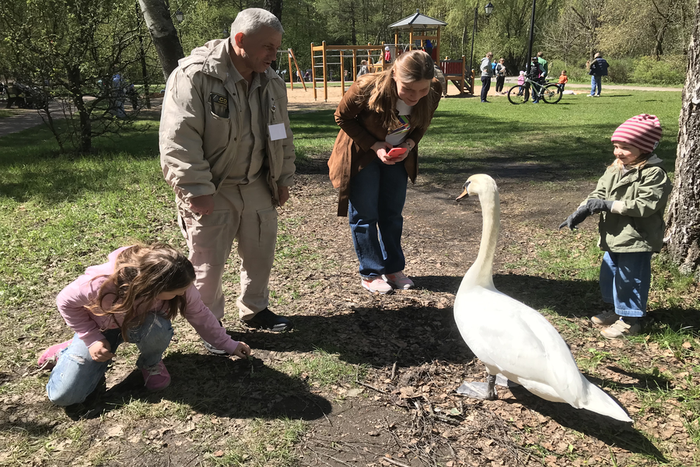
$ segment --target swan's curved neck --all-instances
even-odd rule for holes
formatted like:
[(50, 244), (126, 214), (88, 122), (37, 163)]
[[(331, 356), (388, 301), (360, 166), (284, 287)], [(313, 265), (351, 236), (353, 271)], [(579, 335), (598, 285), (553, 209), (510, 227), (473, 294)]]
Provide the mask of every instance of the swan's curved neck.
[(500, 204), (498, 191), (495, 188), (479, 195), (480, 202), (482, 209), (482, 217), (483, 221), (481, 242), (478, 257), (467, 272), (462, 282), (462, 286), (479, 286), (494, 289), (492, 276), (493, 272), (493, 263), (495, 251), (498, 239), (500, 219)]

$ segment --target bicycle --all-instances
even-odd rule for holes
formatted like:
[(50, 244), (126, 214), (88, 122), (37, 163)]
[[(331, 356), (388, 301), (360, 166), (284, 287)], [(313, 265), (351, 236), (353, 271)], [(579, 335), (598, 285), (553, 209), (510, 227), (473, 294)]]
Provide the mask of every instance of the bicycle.
[[(541, 84), (526, 77), (524, 85), (516, 85), (510, 88), (507, 95), (510, 103), (516, 105), (527, 102), (530, 94), (530, 86), (532, 86), (534, 91), (545, 103), (554, 104), (559, 102), (563, 96), (562, 91), (559, 85), (555, 83), (549, 83)], [(521, 92), (521, 87), (523, 88)]]

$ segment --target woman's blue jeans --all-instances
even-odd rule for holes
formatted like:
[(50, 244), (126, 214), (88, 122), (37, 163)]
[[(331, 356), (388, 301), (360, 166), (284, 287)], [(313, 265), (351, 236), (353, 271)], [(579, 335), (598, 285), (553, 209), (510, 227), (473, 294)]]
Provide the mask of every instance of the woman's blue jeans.
[(403, 162), (388, 166), (377, 158), (351, 179), (349, 201), (349, 221), (356, 253), (359, 261), (359, 273), (366, 278), (376, 277), (385, 274), (392, 274), (403, 270), (405, 266), (405, 259), (401, 246), (403, 222), (402, 211), (405, 203), (407, 184), (407, 173)]
[(604, 302), (614, 304), (616, 314), (625, 317), (643, 317), (646, 313), (646, 308), (651, 279), (651, 262), (652, 252), (620, 253), (606, 252), (601, 266), (599, 283), (602, 296)]
[[(60, 353), (57, 364), (52, 371), (46, 388), (49, 400), (58, 406), (66, 406), (83, 402), (95, 389), (106, 372), (110, 361), (104, 362), (97, 362), (91, 359), (87, 345), (75, 334), (71, 344)], [(173, 336), (173, 331), (170, 320), (154, 313), (148, 313), (142, 325), (128, 330), (129, 342), (135, 343), (140, 351), (140, 355), (137, 361), (137, 367), (144, 368), (156, 365), (162, 358), (162, 354), (167, 348)], [(110, 345), (112, 353), (116, 353), (117, 348), (123, 341), (120, 329), (110, 329), (102, 332)]]
[(591, 75), (591, 96), (596, 95), (596, 89), (597, 91), (597, 95), (601, 95), (602, 81), (602, 75)]

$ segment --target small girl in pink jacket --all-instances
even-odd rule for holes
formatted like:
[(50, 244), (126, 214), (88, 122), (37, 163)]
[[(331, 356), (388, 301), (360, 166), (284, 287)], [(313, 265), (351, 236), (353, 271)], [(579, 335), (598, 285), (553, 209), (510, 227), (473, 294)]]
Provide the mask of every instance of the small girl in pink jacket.
[(526, 76), (525, 75), (525, 71), (520, 71), (519, 74), (517, 81), (518, 87), (519, 85), (518, 96), (519, 96), (523, 95), (524, 89), (525, 80)]
[(50, 400), (61, 407), (81, 403), (96, 389), (103, 379), (109, 364), (114, 357), (118, 346), (123, 342), (133, 342), (141, 352), (136, 365), (141, 369), (147, 389), (153, 391), (164, 389), (170, 384), (170, 376), (161, 358), (173, 336), (171, 320), (179, 313), (186, 318), (202, 338), (233, 355), (245, 358), (251, 354), (248, 344), (232, 340), (202, 300), (194, 285), (195, 273), (191, 262), (177, 250), (161, 243), (148, 246), (138, 245), (121, 248), (111, 253), (107, 263), (87, 268), (85, 273), (61, 291), (57, 298), (58, 309), (69, 327), (75, 332), (73, 339), (50, 347), (39, 357), (38, 364), (44, 368), (53, 368), (46, 389)]

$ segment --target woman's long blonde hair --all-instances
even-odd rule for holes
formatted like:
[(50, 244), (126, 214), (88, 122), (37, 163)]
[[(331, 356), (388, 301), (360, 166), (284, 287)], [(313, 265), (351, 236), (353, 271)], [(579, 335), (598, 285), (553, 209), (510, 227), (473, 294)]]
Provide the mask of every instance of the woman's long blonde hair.
[[(121, 327), (122, 338), (126, 341), (128, 337), (128, 330), (142, 323), (145, 318), (145, 314), (137, 315), (136, 308), (140, 305), (150, 306), (155, 303), (157, 296), (163, 292), (169, 292), (185, 288), (194, 282), (195, 272), (192, 263), (180, 252), (165, 244), (156, 243), (151, 245), (136, 245), (122, 251), (117, 258), (114, 271), (101, 285), (97, 296), (87, 308), (97, 316), (122, 314), (124, 318)], [(186, 305), (186, 296), (175, 297), (167, 302), (166, 318), (172, 319), (179, 313), (184, 313)]]
[[(366, 103), (369, 109), (383, 115), (383, 126), (388, 129), (392, 129), (402, 126), (395, 111), (397, 102), (399, 98), (394, 78), (404, 83), (411, 83), (423, 80), (432, 80), (435, 74), (433, 61), (427, 53), (421, 50), (413, 50), (402, 53), (398, 56), (391, 67), (379, 73), (365, 75), (358, 78), (358, 85), (360, 89), (358, 99)], [(425, 129), (429, 126), (435, 101), (440, 99), (440, 93), (435, 91), (431, 86), (431, 91), (415, 105), (411, 113), (411, 123), (412, 127)]]

